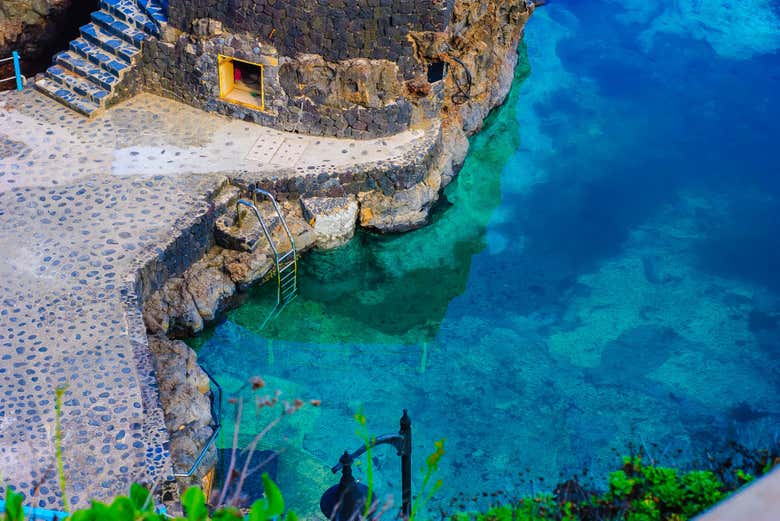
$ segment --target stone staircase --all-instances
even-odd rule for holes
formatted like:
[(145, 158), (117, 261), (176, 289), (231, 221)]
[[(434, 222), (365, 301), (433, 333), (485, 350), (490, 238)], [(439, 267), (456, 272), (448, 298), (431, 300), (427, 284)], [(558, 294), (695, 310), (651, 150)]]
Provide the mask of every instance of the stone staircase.
[(54, 64), (48, 69), (44, 78), (35, 82), (38, 90), (82, 114), (90, 116), (106, 106), (113, 96), (120, 81), (140, 60), (143, 42), (152, 37), (160, 37), (167, 20), (164, 0), (100, 0), (100, 10), (91, 14), (92, 22), (80, 28), (81, 36), (71, 42), (68, 50), (58, 53), (53, 60)]

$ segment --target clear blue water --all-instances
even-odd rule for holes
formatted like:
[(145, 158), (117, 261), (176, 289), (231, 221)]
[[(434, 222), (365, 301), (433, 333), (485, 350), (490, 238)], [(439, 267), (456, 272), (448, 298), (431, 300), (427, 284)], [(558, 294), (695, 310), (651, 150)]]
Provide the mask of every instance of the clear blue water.
[[(414, 421), (416, 462), (432, 450), (434, 439), (448, 438), (440, 474), (446, 484), (434, 505), (447, 507), (452, 496), (498, 490), (528, 491), (520, 476), (544, 478), (547, 484), (586, 468), (598, 476), (631, 444), (642, 445), (663, 462), (683, 464), (729, 438), (754, 446), (769, 442), (780, 428), (780, 44), (780, 10), (777, 3), (682, 0), (671, 3), (601, 1), (553, 3), (538, 10), (526, 31), (527, 56), (508, 104), (493, 115), (484, 133), (474, 139), (468, 162), (428, 228), (400, 236), (382, 237), (362, 234), (340, 250), (310, 254), (302, 263), (301, 296), (267, 331), (257, 330), (271, 299), (262, 287), (224, 323), (197, 339), (201, 361), (233, 393), (256, 374), (287, 396), (322, 399), (321, 408), (305, 408), (266, 439), (266, 447), (283, 448), (278, 480), (298, 511), (316, 510), (316, 496), (334, 480), (322, 468), (359, 444), (352, 415), (361, 404), (374, 434), (396, 430), (401, 408), (408, 408)], [(376, 453), (379, 492), (396, 493), (397, 461), (389, 450)], [(242, 444), (269, 419), (266, 413), (251, 413), (242, 422)]]

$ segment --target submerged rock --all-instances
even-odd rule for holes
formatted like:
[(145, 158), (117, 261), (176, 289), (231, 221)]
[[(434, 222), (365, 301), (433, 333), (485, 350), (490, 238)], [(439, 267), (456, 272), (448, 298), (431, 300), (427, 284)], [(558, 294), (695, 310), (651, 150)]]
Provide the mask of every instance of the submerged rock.
[(354, 197), (312, 197), (300, 199), (305, 218), (313, 228), (316, 246), (325, 249), (335, 248), (348, 242), (354, 235), (358, 212), (358, 203)]

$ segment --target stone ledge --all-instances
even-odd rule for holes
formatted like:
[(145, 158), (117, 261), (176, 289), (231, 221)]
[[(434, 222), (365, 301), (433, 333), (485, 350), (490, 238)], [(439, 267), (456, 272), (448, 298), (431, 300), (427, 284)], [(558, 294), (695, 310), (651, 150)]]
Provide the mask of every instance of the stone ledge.
[(356, 198), (352, 197), (318, 197), (302, 198), (301, 203), (305, 218), (313, 228), (317, 247), (324, 249), (330, 249), (343, 245), (353, 237), (358, 214), (358, 204)]

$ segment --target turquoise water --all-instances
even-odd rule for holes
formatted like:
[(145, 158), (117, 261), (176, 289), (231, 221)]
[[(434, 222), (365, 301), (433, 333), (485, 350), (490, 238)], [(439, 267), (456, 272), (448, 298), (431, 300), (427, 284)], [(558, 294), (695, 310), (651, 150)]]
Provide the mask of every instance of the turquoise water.
[[(528, 491), (527, 478), (544, 477), (537, 489), (576, 472), (603, 473), (630, 444), (641, 445), (665, 463), (683, 464), (731, 438), (753, 446), (769, 443), (780, 429), (780, 154), (780, 8), (768, 1), (683, 0), (669, 3), (606, 0), (598, 2), (553, 3), (538, 10), (527, 29), (522, 62), (509, 103), (493, 115), (485, 131), (474, 139), (467, 163), (427, 228), (400, 236), (361, 235), (339, 250), (309, 254), (301, 265), (300, 296), (266, 331), (257, 330), (272, 298), (267, 289), (258, 289), (226, 321), (197, 340), (201, 362), (233, 393), (256, 374), (289, 397), (322, 399), (320, 408), (305, 407), (266, 439), (266, 447), (282, 448), (278, 481), (298, 511), (316, 510), (316, 498), (333, 480), (321, 467), (359, 444), (352, 415), (361, 405), (374, 434), (395, 431), (402, 407), (413, 415), (416, 463), (444, 436), (448, 448), (439, 473), (446, 485), (433, 506), (447, 508), (453, 496), (501, 490)], [(375, 453), (379, 493), (396, 493), (397, 460), (388, 449)], [(246, 414), (241, 426), (242, 444), (269, 419), (264, 412)]]

